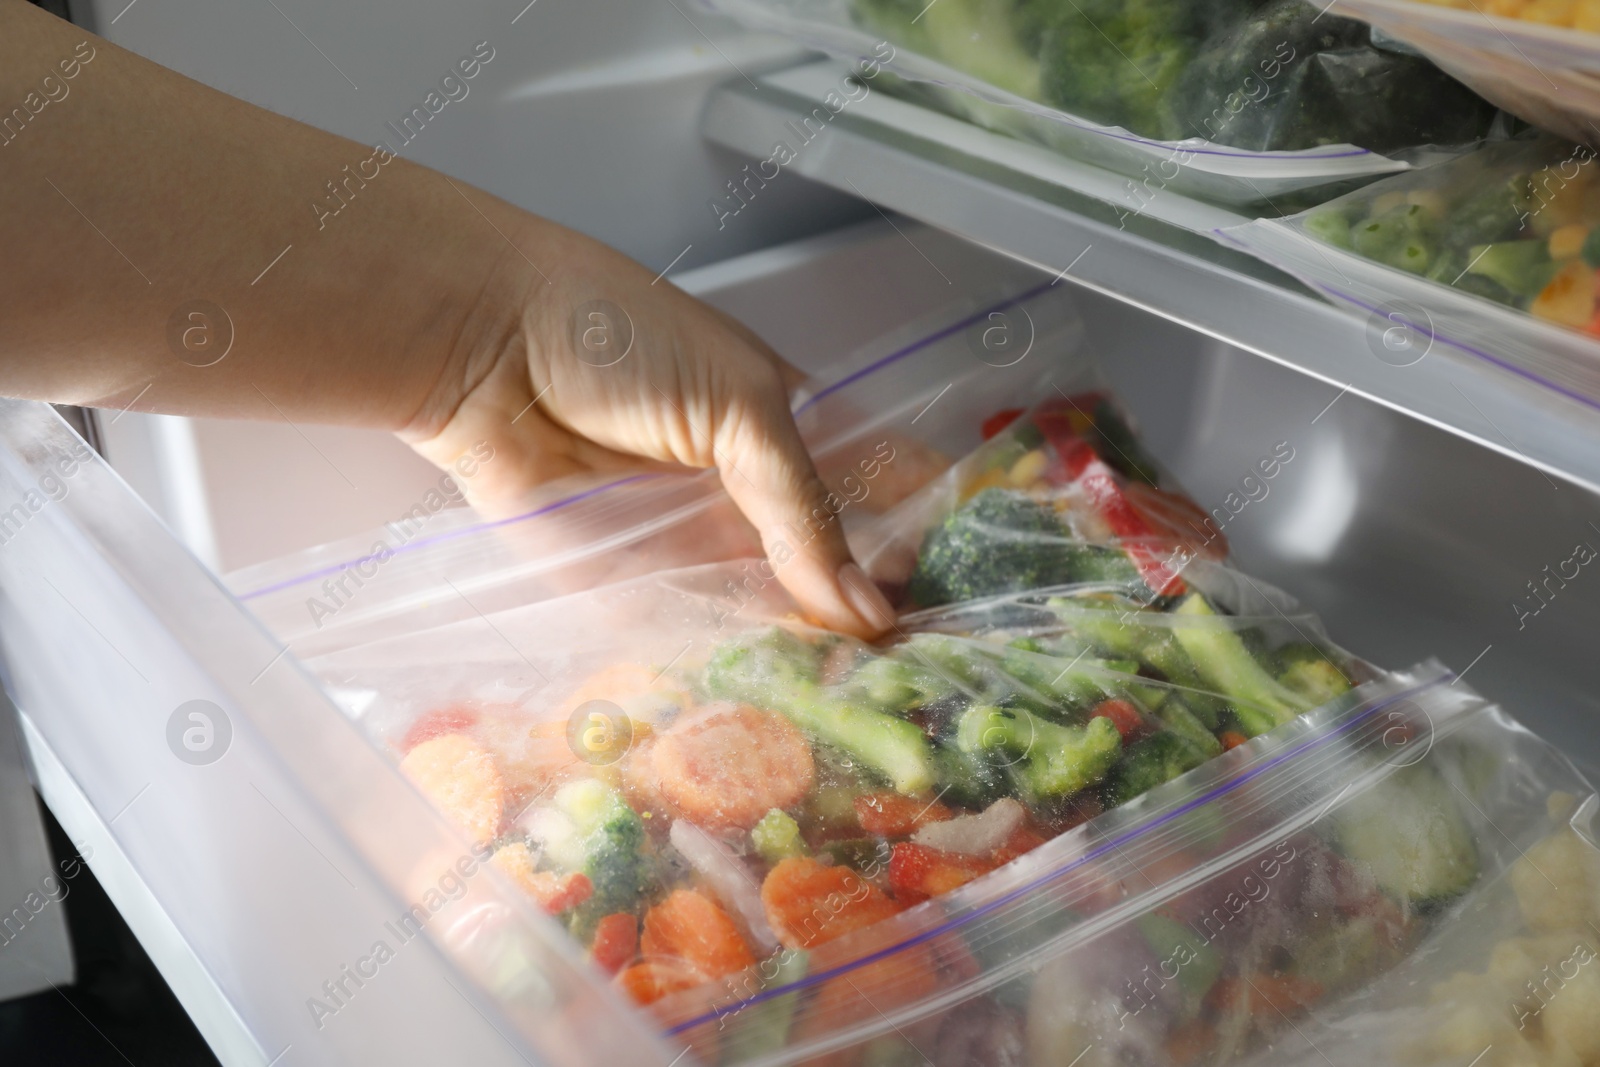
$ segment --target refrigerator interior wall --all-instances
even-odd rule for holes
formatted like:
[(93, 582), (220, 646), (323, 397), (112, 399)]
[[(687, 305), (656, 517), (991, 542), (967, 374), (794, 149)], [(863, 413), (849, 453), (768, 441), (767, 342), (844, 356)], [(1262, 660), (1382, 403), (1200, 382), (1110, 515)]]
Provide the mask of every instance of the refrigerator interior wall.
[[(656, 270), (683, 270), (824, 230), (873, 213), (858, 200), (802, 179), (786, 180), (762, 191), (763, 210), (720, 221), (710, 202), (729, 197), (727, 182), (744, 176), (745, 157), (700, 140), (697, 124), (703, 100), (714, 84), (792, 61), (804, 52), (778, 38), (746, 33), (679, 0), (473, 0), (401, 3), (225, 0), (85, 0), (88, 26), (114, 42), (219, 90), (369, 145), (382, 141), (404, 158), (430, 166), (608, 243)], [(402, 144), (403, 121), (473, 51), (491, 56), (472, 80)], [(314, 219), (311, 203), (328, 191), (311, 184), (304, 219), (286, 220), (285, 227)], [(463, 205), (463, 226), (483, 224)], [(268, 264), (251, 265), (244, 282)]]

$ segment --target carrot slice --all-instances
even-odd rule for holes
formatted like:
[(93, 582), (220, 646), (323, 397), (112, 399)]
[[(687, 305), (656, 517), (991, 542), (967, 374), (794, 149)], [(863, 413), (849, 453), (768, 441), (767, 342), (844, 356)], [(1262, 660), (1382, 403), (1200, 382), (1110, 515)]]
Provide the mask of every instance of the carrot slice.
[(452, 733), (424, 741), (411, 750), (400, 763), (400, 769), (435, 806), (462, 832), (476, 842), (486, 842), (494, 837), (504, 816), (505, 806), (505, 787), (493, 757), (472, 739), (463, 734)]
[(850, 867), (825, 865), (807, 856), (782, 860), (768, 874), (762, 885), (761, 896), (768, 919), (780, 941), (788, 948), (807, 949), (864, 928), (899, 912), (902, 908)]
[(711, 899), (693, 890), (679, 889), (646, 912), (640, 946), (646, 957), (676, 958), (685, 961), (710, 978), (737, 972), (753, 965), (754, 958), (733, 920)]
[(666, 959), (647, 959), (629, 966), (617, 976), (616, 983), (633, 1001), (641, 1005), (648, 1005), (664, 997), (695, 987), (706, 980), (706, 976), (692, 965), (682, 960)]
[(446, 707), (433, 709), (418, 717), (407, 730), (399, 743), (401, 753), (407, 753), (421, 743), (447, 734), (468, 732), (478, 722), (478, 715), (474, 710), (464, 705), (451, 705)]
[(710, 828), (750, 829), (772, 808), (787, 809), (806, 795), (814, 778), (814, 764), (809, 744), (796, 728), (783, 716), (749, 707), (723, 705), (681, 718), (655, 739), (644, 775), (654, 774), (654, 788), (671, 810), (697, 824)]

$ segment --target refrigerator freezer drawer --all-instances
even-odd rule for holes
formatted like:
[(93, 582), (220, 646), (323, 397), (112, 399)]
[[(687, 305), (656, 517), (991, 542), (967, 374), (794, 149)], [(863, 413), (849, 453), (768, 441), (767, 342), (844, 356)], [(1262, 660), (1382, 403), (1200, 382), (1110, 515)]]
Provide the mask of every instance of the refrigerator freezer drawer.
[[(46, 795), (75, 838), (97, 841), (92, 862), (226, 1063), (669, 1063), (675, 1054), (588, 974), (559, 931), (479, 877), (423, 924), (424, 936), (397, 938), (394, 924), (425, 896), (420, 880), (463, 847), (285, 650), (185, 551), (107, 467), (74, 457), (75, 439), (45, 408), (8, 404), (0, 432), (0, 510), (29, 499), (38, 504), (0, 550), (0, 642), (8, 687), (27, 716)], [(1355, 653), (1398, 666), (1435, 653), (1592, 769), (1600, 765), (1590, 645), (1600, 599), (1579, 580), (1520, 628), (1510, 604), (1578, 539), (1600, 544), (1600, 499), (1517, 460), (1112, 298), (1061, 285), (1059, 299), (1078, 303), (1088, 345), (1140, 421), (1148, 442), (1204, 506), (1221, 505), (1259, 457), (1285, 442), (1295, 454), (1270, 493), (1229, 517), (1226, 531), (1244, 568), (1299, 595)], [(953, 237), (899, 221), (752, 255), (687, 280), (799, 360), (820, 363), (953, 297), (997, 283), (1025, 288), (1045, 278)], [(504, 923), (491, 955), (445, 955), (433, 939), (455, 940), (486, 914)], [(1059, 353), (1031, 352), (1043, 373)]]

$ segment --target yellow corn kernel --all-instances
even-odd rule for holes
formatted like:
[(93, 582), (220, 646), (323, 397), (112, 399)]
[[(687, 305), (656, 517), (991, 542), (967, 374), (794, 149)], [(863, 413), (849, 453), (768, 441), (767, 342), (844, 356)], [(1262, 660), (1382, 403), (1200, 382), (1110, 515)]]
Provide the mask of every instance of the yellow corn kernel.
[(1590, 226), (1580, 223), (1572, 223), (1560, 227), (1550, 234), (1548, 245), (1550, 257), (1555, 260), (1576, 258), (1581, 252), (1590, 231)]
[(1011, 467), (1007, 477), (1012, 485), (1021, 488), (1029, 487), (1041, 477), (1049, 464), (1049, 459), (1043, 451), (1035, 449), (1025, 454)]

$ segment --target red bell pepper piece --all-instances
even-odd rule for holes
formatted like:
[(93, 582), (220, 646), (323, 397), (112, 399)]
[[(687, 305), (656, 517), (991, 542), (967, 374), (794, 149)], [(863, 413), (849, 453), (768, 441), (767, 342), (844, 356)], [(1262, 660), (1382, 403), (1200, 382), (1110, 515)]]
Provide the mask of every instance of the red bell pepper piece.
[(1068, 410), (1052, 407), (1035, 413), (1034, 421), (1056, 451), (1060, 466), (1061, 484), (1077, 486), (1117, 538), (1147, 585), (1158, 594), (1165, 596), (1181, 596), (1187, 589), (1172, 562), (1178, 552), (1187, 550), (1158, 533), (1140, 510), (1132, 505), (1123, 491), (1116, 474), (1083, 438), (1077, 425), (1092, 425), (1088, 417), (1075, 408)]
[(591, 958), (601, 969), (610, 974), (616, 973), (638, 953), (638, 921), (635, 915), (628, 913), (612, 913), (598, 920), (590, 950)]
[(980, 428), (982, 439), (988, 441), (1002, 432), (1023, 414), (1023, 408), (1008, 408), (995, 413), (983, 421)]
[(1131, 702), (1121, 699), (1109, 699), (1097, 705), (1091, 713), (1091, 718), (1104, 717), (1109, 719), (1117, 729), (1125, 745), (1144, 731), (1145, 724), (1141, 713)]
[(953, 814), (948, 807), (936, 801), (927, 801), (890, 792), (860, 794), (852, 801), (862, 831), (872, 835), (889, 838), (908, 836), (927, 823), (948, 820)]
[(1020, 826), (990, 855), (971, 855), (941, 850), (911, 842), (899, 842), (892, 847), (889, 867), (889, 881), (896, 900), (909, 905), (949, 892), (982, 875), (997, 869), (1045, 842), (1045, 838), (1024, 824)]
[(896, 900), (906, 904), (914, 904), (951, 891), (998, 866), (992, 859), (943, 851), (909, 842), (902, 842), (893, 846), (889, 867), (889, 881)]

